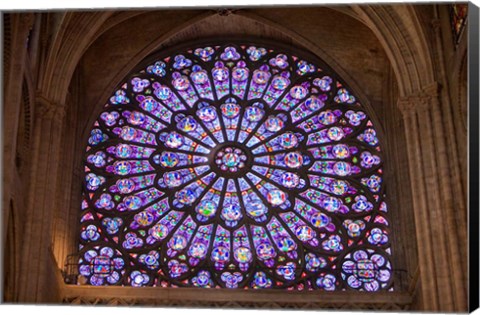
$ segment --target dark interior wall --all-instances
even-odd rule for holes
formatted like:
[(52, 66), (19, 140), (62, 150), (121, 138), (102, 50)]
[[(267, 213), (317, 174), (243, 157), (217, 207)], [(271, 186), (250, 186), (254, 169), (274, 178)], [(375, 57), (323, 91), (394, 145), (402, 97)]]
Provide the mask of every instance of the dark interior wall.
[[(78, 67), (82, 75), (84, 100), (78, 119), (82, 122), (91, 122), (91, 116), (95, 108), (103, 105), (101, 97), (108, 90), (113, 90), (112, 85), (116, 85), (122, 82), (115, 82), (114, 78), (120, 74), (126, 75), (136, 63), (141, 60), (137, 55), (142, 56), (142, 51), (152, 43), (159, 40), (173, 29), (202, 13), (200, 11), (180, 10), (178, 11), (153, 11), (137, 15), (109, 29), (98, 38), (85, 53)], [(84, 123), (79, 127), (87, 130), (91, 126)]]
[[(314, 7), (275, 9), (262, 9), (250, 10), (255, 14), (274, 22), (302, 37), (306, 38), (313, 43), (327, 55), (336, 61), (339, 66), (350, 75), (353, 80), (361, 87), (363, 92), (370, 102), (383, 102), (383, 83), (386, 78), (386, 73), (389, 63), (388, 59), (379, 41), (370, 29), (359, 21), (338, 11), (342, 6), (336, 8)], [(382, 116), (382, 107), (375, 107), (375, 111), (379, 118)]]

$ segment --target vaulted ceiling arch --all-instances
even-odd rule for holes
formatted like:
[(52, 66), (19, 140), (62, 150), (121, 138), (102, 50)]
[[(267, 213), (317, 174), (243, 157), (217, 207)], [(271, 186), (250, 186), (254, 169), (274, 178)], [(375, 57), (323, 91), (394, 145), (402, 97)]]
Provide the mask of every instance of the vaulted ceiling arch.
[[(358, 19), (372, 30), (379, 40), (388, 56), (396, 75), (399, 86), (399, 95), (406, 96), (416, 91), (420, 91), (434, 80), (434, 74), (429, 51), (426, 46), (427, 40), (414, 8), (410, 5), (384, 6), (375, 5), (367, 6), (352, 5), (343, 7), (339, 6), (332, 8)], [(112, 11), (99, 11), (97, 12), (66, 12), (61, 20), (57, 22), (56, 33), (45, 63), (44, 73), (40, 80), (39, 89), (44, 97), (55, 103), (64, 104), (72, 76), (80, 60), (89, 47), (107, 31), (140, 15), (149, 14), (136, 11), (116, 13)], [(188, 26), (217, 13), (216, 11), (204, 11), (198, 15), (172, 28), (169, 32), (147, 47), (134, 59), (138, 59), (154, 50), (159, 43), (165, 41), (176, 33)], [(280, 21), (274, 22), (258, 17), (248, 12), (249, 17), (263, 23), (267, 23), (280, 29)], [(300, 40), (312, 49), (312, 45)], [(328, 57), (322, 56), (328, 62)], [(238, 14), (243, 14), (241, 9)]]

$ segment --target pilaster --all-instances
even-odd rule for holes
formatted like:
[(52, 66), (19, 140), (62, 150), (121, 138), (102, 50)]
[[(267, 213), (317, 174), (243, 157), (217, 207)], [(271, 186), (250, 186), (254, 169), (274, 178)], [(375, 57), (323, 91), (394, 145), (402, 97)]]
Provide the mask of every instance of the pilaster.
[(60, 171), (59, 162), (61, 151), (62, 126), (65, 114), (64, 106), (38, 96), (36, 103), (33, 144), (32, 149), (32, 161), (30, 191), (27, 209), (25, 233), (25, 241), (23, 251), (20, 284), (20, 291), (19, 302), (30, 302), (34, 303), (54, 302), (55, 290), (45, 290), (52, 287), (52, 278), (50, 254), (54, 212), (56, 208), (58, 171)]
[(459, 311), (466, 310), (466, 289), (465, 274), (467, 270), (462, 267), (462, 253), (459, 249), (466, 244), (466, 239), (458, 230), (464, 228), (456, 222), (454, 199), (454, 186), (462, 184), (453, 179), (451, 169), (456, 167), (448, 157), (449, 146), (446, 137), (440, 84), (435, 83), (426, 87), (420, 93), (399, 99), (397, 104), (402, 113), (406, 128), (407, 148), (414, 208), (417, 240), (419, 253), (420, 276), (425, 311)]

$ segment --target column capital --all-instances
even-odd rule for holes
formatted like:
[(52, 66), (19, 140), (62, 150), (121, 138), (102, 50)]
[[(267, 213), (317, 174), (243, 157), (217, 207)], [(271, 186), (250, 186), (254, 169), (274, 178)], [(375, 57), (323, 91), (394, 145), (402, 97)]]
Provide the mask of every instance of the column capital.
[(38, 118), (44, 120), (53, 120), (58, 122), (62, 121), (65, 115), (65, 106), (54, 102), (40, 95), (36, 99), (36, 109), (35, 113)]
[(438, 107), (441, 87), (441, 85), (437, 82), (432, 83), (432, 84), (425, 86), (422, 90), (404, 97), (400, 97), (397, 102), (397, 105), (404, 116), (420, 111), (427, 110), (431, 108)]
[(403, 97), (399, 98), (397, 102), (397, 106), (400, 110), (404, 116), (406, 116), (415, 113), (419, 110), (421, 109), (428, 108), (428, 105), (430, 97), (423, 95), (410, 95), (412, 96)]

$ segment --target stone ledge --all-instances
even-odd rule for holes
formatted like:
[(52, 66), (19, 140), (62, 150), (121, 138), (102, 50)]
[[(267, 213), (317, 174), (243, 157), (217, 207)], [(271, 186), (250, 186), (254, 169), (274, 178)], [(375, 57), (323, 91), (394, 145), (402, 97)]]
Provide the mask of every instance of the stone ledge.
[(195, 288), (173, 288), (147, 287), (143, 288), (123, 287), (105, 287), (64, 285), (62, 302), (70, 304), (109, 305), (194, 306), (215, 307), (280, 308), (316, 309), (371, 309), (404, 310), (408, 309), (412, 301), (410, 294), (403, 292), (383, 292), (373, 293), (350, 291), (335, 292), (260, 290), (211, 289)]

